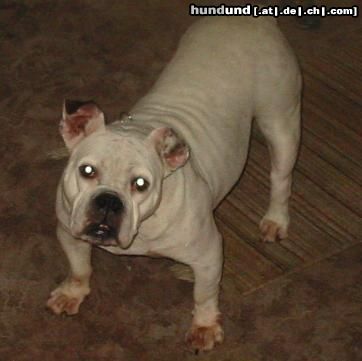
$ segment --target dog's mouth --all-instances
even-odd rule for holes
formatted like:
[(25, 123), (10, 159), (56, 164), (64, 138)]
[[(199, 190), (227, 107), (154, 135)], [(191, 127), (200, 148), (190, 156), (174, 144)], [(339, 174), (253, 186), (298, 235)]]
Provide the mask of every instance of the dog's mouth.
[(87, 242), (90, 244), (102, 247), (113, 246), (125, 249), (129, 247), (134, 237), (132, 233), (133, 220), (132, 213), (126, 208), (125, 203), (115, 192), (107, 191), (98, 193), (90, 199), (88, 207), (80, 229), (74, 234), (78, 234), (75, 237)]
[(106, 246), (119, 246), (119, 232), (124, 215), (125, 207), (123, 202), (117, 193), (109, 190), (105, 190), (97, 193), (90, 199), (85, 222), (80, 238), (93, 245)]
[(105, 223), (90, 223), (84, 230), (80, 238), (94, 245), (109, 246), (119, 246), (118, 237), (118, 232), (116, 228)]

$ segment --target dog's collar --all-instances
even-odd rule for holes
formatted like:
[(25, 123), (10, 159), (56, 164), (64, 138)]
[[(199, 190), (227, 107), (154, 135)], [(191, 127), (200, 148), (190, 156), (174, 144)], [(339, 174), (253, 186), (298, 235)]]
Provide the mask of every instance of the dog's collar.
[(116, 123), (120, 124), (120, 129), (127, 131), (128, 130), (136, 129), (140, 132), (145, 134), (146, 135), (150, 133), (154, 128), (151, 124), (147, 122), (145, 123), (141, 121), (141, 122), (137, 121), (140, 119), (136, 116), (135, 118), (133, 114), (126, 112), (121, 112), (119, 116), (119, 118)]
[(120, 115), (120, 122), (123, 123), (130, 121), (133, 121), (134, 119), (132, 115), (130, 113), (126, 112), (121, 112)]

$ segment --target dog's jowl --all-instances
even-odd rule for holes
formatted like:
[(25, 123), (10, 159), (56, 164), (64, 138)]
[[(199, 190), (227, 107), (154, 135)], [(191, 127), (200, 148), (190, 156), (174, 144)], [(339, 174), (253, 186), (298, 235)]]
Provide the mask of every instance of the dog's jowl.
[(222, 238), (215, 224), (213, 211), (238, 179), (243, 169), (247, 156), (252, 119), (255, 119), (268, 144), (271, 160), (271, 191), (269, 207), (260, 224), (261, 236), (264, 242), (286, 237), (289, 223), (288, 202), (291, 190), (292, 170), (296, 159), (300, 133), (300, 108), (301, 76), (294, 54), (272, 18), (222, 17), (202, 19), (192, 26), (183, 37), (175, 55), (149, 93), (136, 103), (129, 116), (105, 126), (104, 113), (95, 102), (64, 102), (60, 131), (71, 156), (58, 186), (56, 206), (58, 221), (57, 235), (70, 265), (69, 277), (52, 292), (47, 304), (55, 313), (77, 314), (80, 305), (90, 292), (91, 252), (94, 245), (119, 255), (135, 255), (158, 254), (190, 265), (195, 275), (193, 320), (185, 340), (196, 350), (209, 350), (222, 341), (224, 336), (218, 304), (218, 295), (223, 263)]

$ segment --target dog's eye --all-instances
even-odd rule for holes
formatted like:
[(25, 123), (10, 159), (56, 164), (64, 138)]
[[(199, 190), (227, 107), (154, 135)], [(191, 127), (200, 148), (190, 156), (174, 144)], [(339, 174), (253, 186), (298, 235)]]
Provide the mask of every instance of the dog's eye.
[(79, 166), (79, 170), (80, 174), (85, 178), (94, 178), (96, 175), (96, 168), (90, 165), (87, 164)]
[(149, 186), (149, 182), (145, 179), (142, 177), (136, 177), (138, 178), (134, 178), (131, 185), (132, 186), (132, 190), (135, 190), (139, 192), (143, 192), (147, 190)]

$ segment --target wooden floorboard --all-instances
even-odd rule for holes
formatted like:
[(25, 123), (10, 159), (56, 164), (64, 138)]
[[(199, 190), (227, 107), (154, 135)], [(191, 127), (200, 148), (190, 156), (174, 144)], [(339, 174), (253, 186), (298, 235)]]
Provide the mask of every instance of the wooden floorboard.
[(291, 222), (288, 239), (272, 244), (263, 244), (259, 239), (258, 225), (267, 208), (269, 195), (269, 158), (264, 139), (258, 130), (254, 127), (248, 163), (242, 178), (227, 198), (219, 207), (216, 212), (217, 223), (225, 240), (225, 267), (223, 287), (230, 288), (243, 292), (256, 288), (268, 281), (294, 269), (322, 259), (332, 254), (336, 254), (362, 240), (362, 174), (361, 170), (362, 156), (362, 24), (355, 19), (344, 19), (324, 19), (322, 29), (315, 31), (306, 31), (299, 29), (291, 19), (282, 19), (281, 25), (298, 54), (304, 75), (303, 118), (303, 133), (299, 159), (294, 174), (293, 194), (290, 202)]
[(358, 186), (362, 186), (362, 175), (360, 169), (360, 164), (351, 160), (347, 157), (346, 157), (344, 152), (340, 152), (333, 144), (326, 142), (324, 136), (318, 136), (306, 129), (304, 129), (304, 135), (302, 141), (304, 147), (312, 150), (322, 158), (327, 163), (332, 165), (347, 177), (353, 180)]
[(341, 63), (336, 62), (332, 63), (331, 60), (336, 60), (322, 53), (318, 57), (318, 59), (309, 59), (302, 63), (306, 73), (311, 73), (318, 79), (328, 84), (328, 86), (343, 94), (343, 96), (348, 98), (357, 104), (362, 105), (362, 100), (360, 94), (361, 92), (360, 85), (355, 83), (356, 76), (355, 72), (349, 67), (345, 66)]
[[(362, 107), (346, 97), (342, 95), (337, 91), (318, 79), (308, 72), (304, 72), (304, 103), (312, 104), (317, 108), (322, 109), (326, 119), (332, 122), (336, 122), (340, 126), (350, 129), (360, 136), (361, 136), (361, 127), (360, 118), (362, 111)], [(359, 65), (362, 69), (362, 60)]]
[[(361, 151), (360, 146), (361, 138), (347, 127), (328, 117), (322, 109), (311, 103), (305, 103), (303, 109), (304, 110), (303, 119), (304, 128), (314, 134), (332, 147), (334, 148), (351, 161), (359, 165), (361, 157)], [(347, 138), (349, 142), (345, 142)]]

